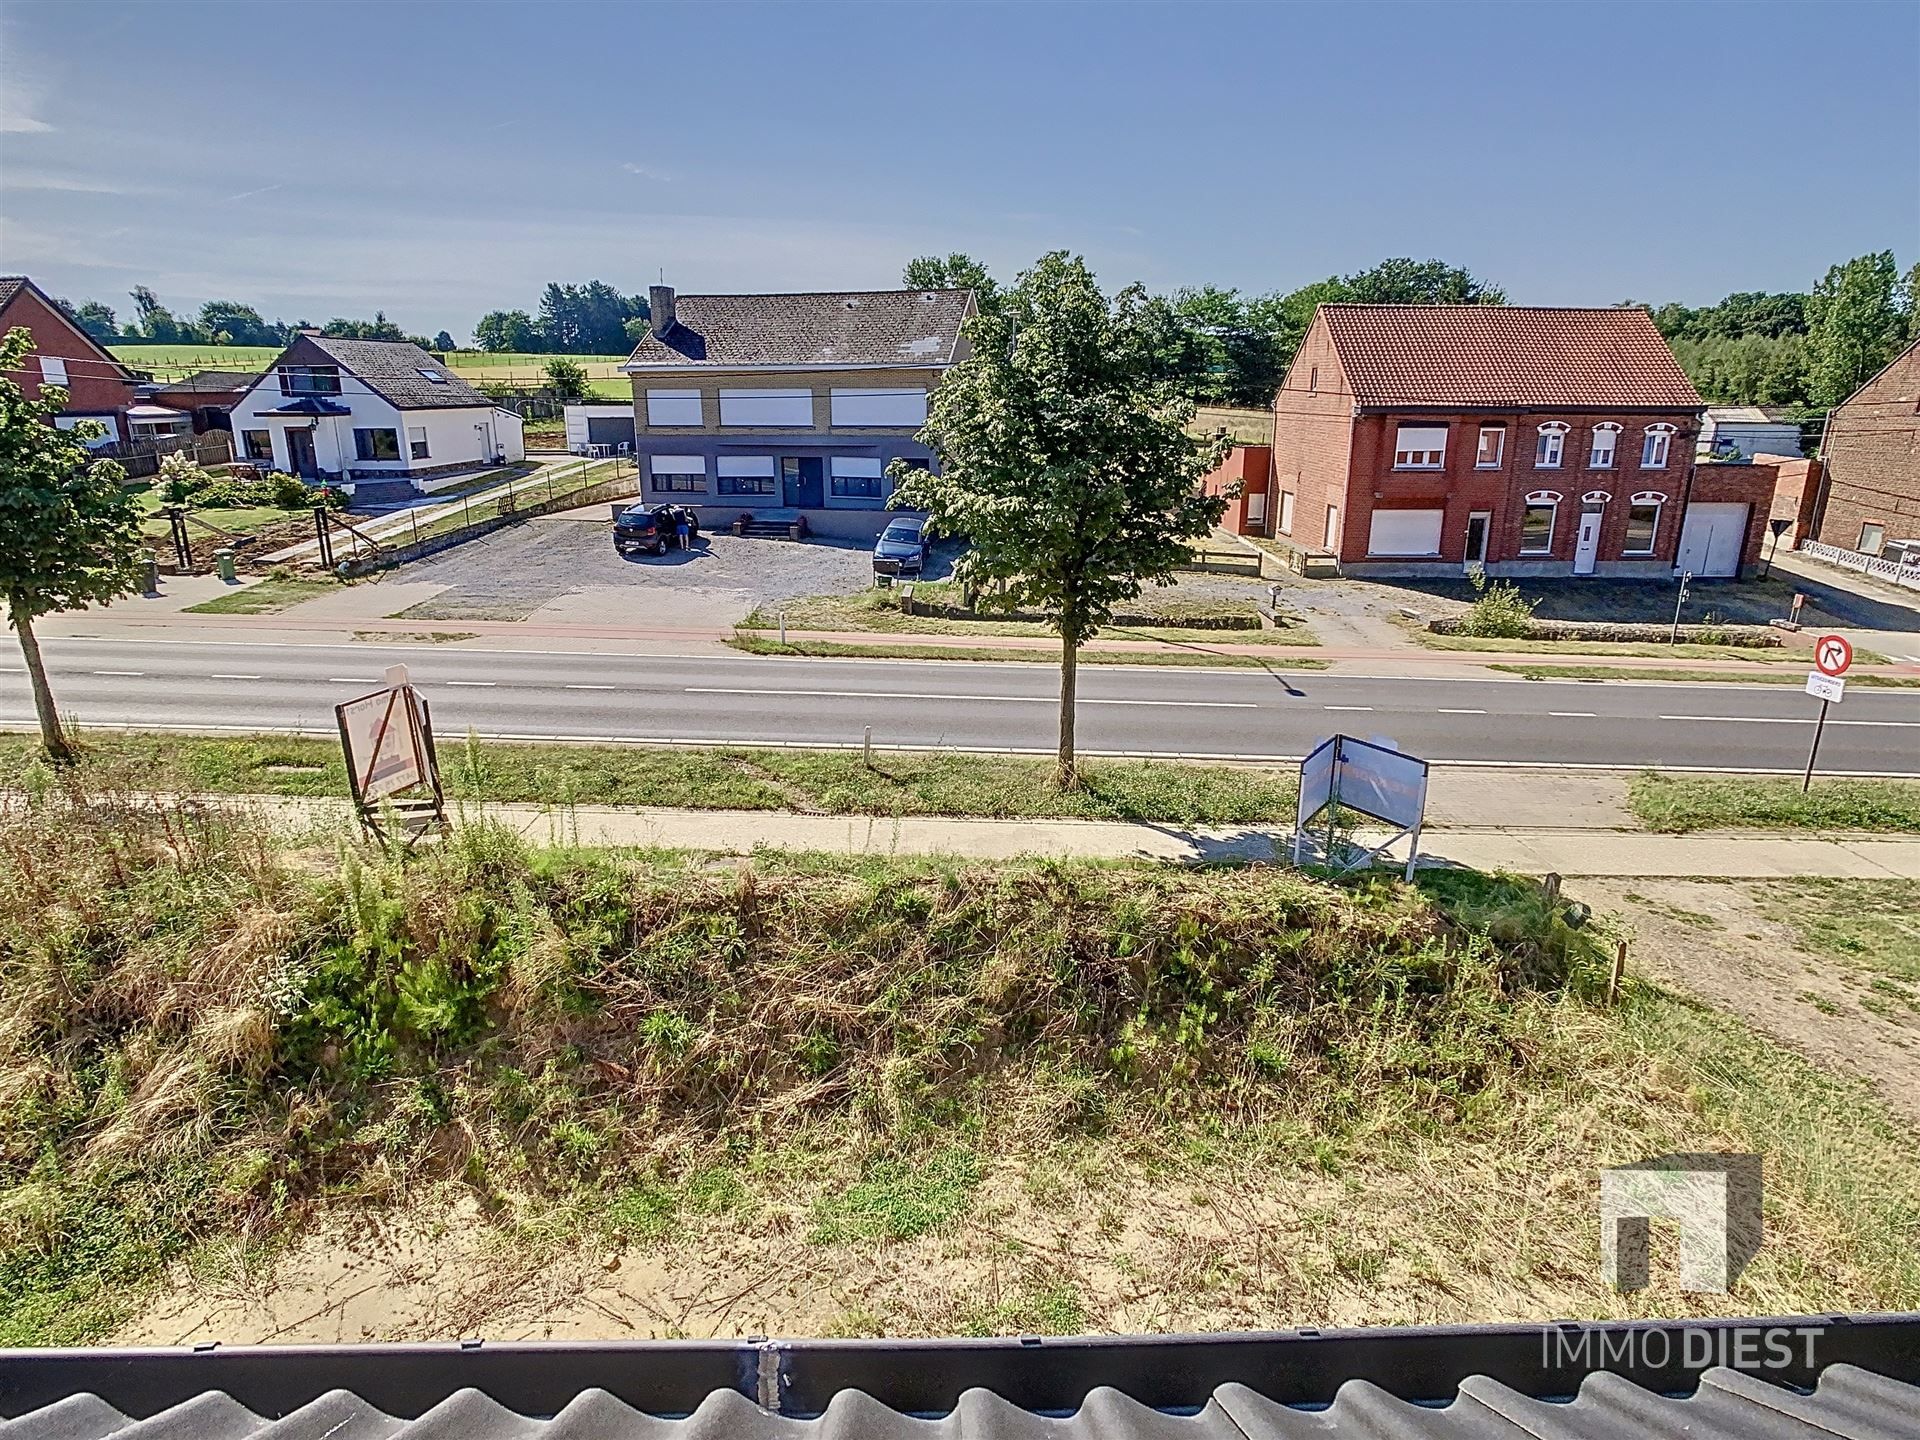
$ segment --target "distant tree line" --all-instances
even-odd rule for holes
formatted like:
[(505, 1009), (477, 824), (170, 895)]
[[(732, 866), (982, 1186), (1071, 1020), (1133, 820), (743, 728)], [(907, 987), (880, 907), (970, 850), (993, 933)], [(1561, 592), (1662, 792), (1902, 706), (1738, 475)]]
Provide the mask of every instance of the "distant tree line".
[(406, 334), (380, 311), (370, 320), (335, 317), (317, 327), (310, 320), (267, 321), (256, 308), (235, 301), (215, 300), (204, 303), (195, 317), (180, 318), (160, 302), (151, 287), (137, 286), (130, 292), (134, 313), (131, 319), (122, 325), (113, 307), (94, 299), (76, 305), (63, 299), (56, 302), (89, 336), (103, 344), (127, 343), (202, 344), (212, 346), (283, 346), (302, 330), (317, 328), (328, 337), (410, 341), (430, 350), (445, 351), (456, 348), (452, 335), (443, 329), (432, 338)]
[(641, 295), (626, 296), (607, 283), (597, 280), (578, 285), (549, 283), (541, 294), (537, 315), (521, 310), (488, 312), (474, 327), (475, 348), (487, 351), (543, 354), (626, 355), (646, 333), (650, 317), (647, 299)]
[(1920, 264), (1900, 275), (1892, 251), (1881, 251), (1832, 266), (1810, 292), (1737, 292), (1714, 305), (1696, 308), (1673, 303), (1646, 307), (1691, 379), (1710, 403), (1751, 405), (1810, 413), (1825, 411), (1840, 403), (1920, 334)]
[[(1184, 288), (1149, 302), (1164, 312), (1159, 331), (1164, 337), (1163, 365), (1195, 403), (1252, 407), (1268, 406), (1310, 324), (1317, 304), (1330, 302), (1503, 304), (1506, 296), (1500, 288), (1444, 261), (1394, 258), (1347, 276), (1331, 276), (1292, 291), (1255, 296), (1213, 286)], [(905, 268), (903, 282), (913, 288), (972, 288), (983, 310), (996, 306), (1000, 289), (983, 264), (962, 253), (915, 258)]]

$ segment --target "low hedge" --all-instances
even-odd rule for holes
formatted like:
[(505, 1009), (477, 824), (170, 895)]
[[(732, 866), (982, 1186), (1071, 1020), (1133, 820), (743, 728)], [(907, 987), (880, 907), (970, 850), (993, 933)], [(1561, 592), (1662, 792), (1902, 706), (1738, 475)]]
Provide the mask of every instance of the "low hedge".
[[(1522, 633), (1507, 638), (1534, 640), (1594, 641), (1624, 643), (1661, 643), (1675, 637), (1673, 626), (1661, 623), (1632, 623), (1544, 620), (1530, 620)], [(1781, 631), (1768, 626), (1724, 624), (1681, 624), (1676, 638), (1683, 643), (1719, 645), (1747, 648), (1777, 648), (1785, 644)], [(1470, 634), (1462, 617), (1431, 620), (1427, 628), (1433, 633), (1444, 635)]]

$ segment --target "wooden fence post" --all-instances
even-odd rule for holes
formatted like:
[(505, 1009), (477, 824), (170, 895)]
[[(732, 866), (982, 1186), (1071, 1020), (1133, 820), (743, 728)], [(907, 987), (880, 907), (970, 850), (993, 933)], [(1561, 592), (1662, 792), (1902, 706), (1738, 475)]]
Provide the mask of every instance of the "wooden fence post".
[(1617, 942), (1608, 988), (1608, 1005), (1616, 1004), (1624, 974), (1628, 945), (1625, 939)]

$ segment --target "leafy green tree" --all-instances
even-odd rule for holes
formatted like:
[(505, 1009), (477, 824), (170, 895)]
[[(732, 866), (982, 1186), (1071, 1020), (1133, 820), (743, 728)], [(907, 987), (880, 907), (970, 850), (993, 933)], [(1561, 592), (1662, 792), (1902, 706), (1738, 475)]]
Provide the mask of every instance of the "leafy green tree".
[(382, 311), (377, 311), (372, 321), (337, 317), (330, 319), (322, 328), (322, 333), (327, 337), (389, 341), (399, 341), (419, 338), (406, 336), (397, 324), (388, 319)]
[(623, 354), (628, 347), (626, 328), (628, 320), (647, 316), (646, 302), (640, 297), (627, 297), (603, 281), (596, 280), (580, 285), (549, 284), (542, 293), (537, 326), (547, 352), (575, 354)]
[(59, 429), (52, 423), (68, 399), (62, 387), (44, 386), (36, 398), (27, 400), (15, 378), (34, 349), (30, 331), (16, 326), (0, 342), (0, 589), (24, 655), (43, 743), (50, 757), (62, 761), (72, 758), (72, 746), (63, 732), (32, 624), (40, 615), (108, 602), (137, 588), (141, 557), (140, 521), (136, 505), (121, 483), (125, 473), (117, 463), (90, 456), (83, 441), (105, 433), (99, 422), (86, 422), (72, 430)]
[(1436, 259), (1416, 262), (1410, 258), (1391, 258), (1367, 270), (1339, 278), (1340, 300), (1363, 303), (1505, 305), (1505, 290), (1472, 275), (1468, 270)]
[(1902, 305), (1906, 318), (1906, 337), (1908, 341), (1920, 340), (1920, 260), (1907, 271), (1902, 284)]
[(112, 308), (99, 301), (87, 301), (69, 310), (72, 317), (82, 330), (95, 340), (103, 344), (112, 342), (120, 338), (116, 315)]
[(477, 322), (474, 332), (475, 346), (482, 350), (495, 353), (537, 353), (541, 348), (541, 339), (532, 317), (524, 310), (488, 312)]
[(213, 300), (202, 304), (197, 323), (212, 343), (236, 345), (273, 345), (281, 342), (281, 329), (265, 320), (255, 308), (232, 301)]
[(1082, 259), (1060, 251), (1048, 254), (965, 328), (973, 353), (946, 373), (919, 438), (939, 456), (940, 474), (894, 462), (895, 506), (925, 510), (938, 532), (966, 537), (970, 543), (955, 576), (969, 592), (997, 588), (996, 605), (1040, 609), (1062, 641), (1057, 785), (1076, 785), (1075, 712), (1078, 649), (1110, 620), (1115, 604), (1138, 596), (1147, 584), (1167, 584), (1187, 554), (1187, 540), (1207, 534), (1224, 512), (1225, 498), (1201, 493), (1199, 481), (1225, 457), (1225, 434), (1200, 442), (1186, 432), (1194, 407), (1166, 368), (1165, 356), (1178, 346), (1177, 317), (1136, 284), (1107, 299)]
[(446, 330), (442, 329), (435, 335), (429, 348), (437, 352), (451, 352), (458, 348), (452, 335)]
[(148, 286), (137, 286), (129, 293), (136, 305), (138, 337), (148, 342), (174, 344), (203, 342), (208, 337), (192, 323), (178, 321), (169, 309), (159, 303), (155, 294)]
[(1809, 399), (1824, 409), (1837, 405), (1888, 362), (1906, 338), (1909, 322), (1898, 293), (1901, 284), (1892, 251), (1881, 251), (1834, 266), (1815, 287), (1806, 305), (1809, 328)]
[(993, 308), (999, 299), (999, 288), (983, 263), (961, 252), (953, 252), (946, 256), (923, 256), (910, 260), (903, 271), (903, 282), (908, 288), (922, 290), (969, 289), (974, 292), (977, 306), (983, 312)]
[(585, 367), (576, 362), (557, 356), (547, 362), (544, 369), (549, 385), (557, 399), (564, 403), (575, 403), (586, 399), (590, 389), (589, 377)]

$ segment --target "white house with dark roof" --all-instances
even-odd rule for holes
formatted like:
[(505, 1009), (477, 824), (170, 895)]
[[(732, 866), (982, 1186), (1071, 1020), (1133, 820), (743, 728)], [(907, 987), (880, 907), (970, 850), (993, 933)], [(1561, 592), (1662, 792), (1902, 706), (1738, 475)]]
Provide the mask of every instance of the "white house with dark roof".
[(411, 343), (332, 338), (310, 332), (299, 335), (234, 405), (231, 418), (237, 457), (312, 479), (324, 479), (348, 485), (405, 481), (418, 489), (429, 476), (522, 460), (525, 453), (521, 419), (488, 399), (421, 348)]
[(815, 532), (854, 538), (872, 537), (883, 527), (892, 486), (885, 469), (896, 458), (929, 465), (934, 457), (914, 437), (926, 420), (930, 393), (967, 350), (960, 327), (976, 311), (971, 291), (957, 290), (677, 296), (671, 287), (657, 286), (650, 291), (651, 328), (622, 367), (634, 386), (634, 449), (641, 462), (646, 497), (698, 506), (704, 524), (716, 529), (742, 516), (777, 524), (801, 518)]

